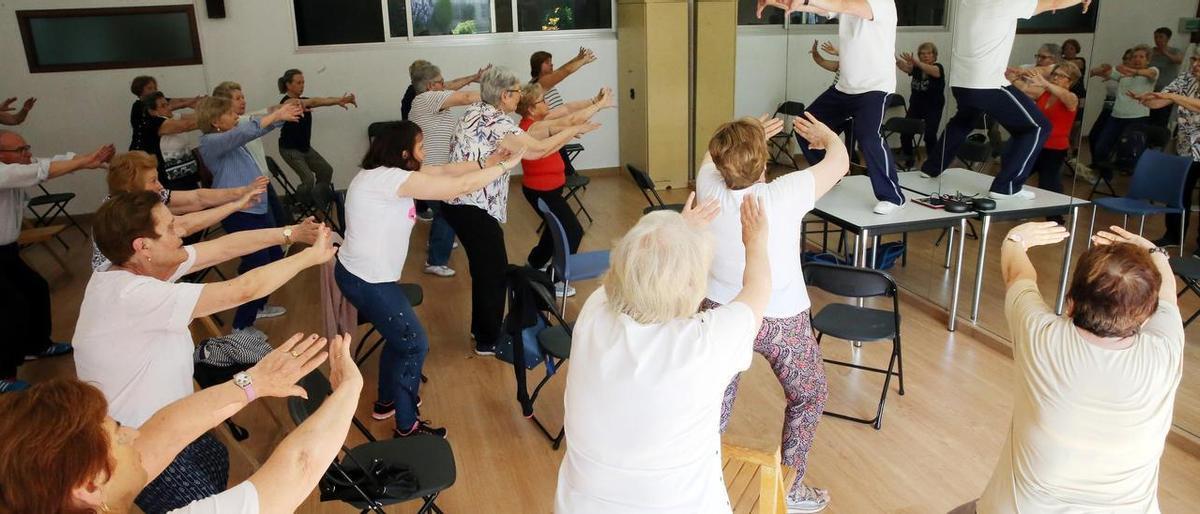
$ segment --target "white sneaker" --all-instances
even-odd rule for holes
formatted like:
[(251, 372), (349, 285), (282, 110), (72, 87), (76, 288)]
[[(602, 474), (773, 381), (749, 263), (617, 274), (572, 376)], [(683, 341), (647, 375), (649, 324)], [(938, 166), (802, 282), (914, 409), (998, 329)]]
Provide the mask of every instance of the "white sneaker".
[(1001, 200), (1032, 200), (1035, 198), (1035, 194), (1031, 191), (1023, 189), (1012, 194), (1005, 194), (994, 192), (990, 192), (989, 195), (992, 199)]
[(878, 215), (887, 215), (895, 212), (907, 205), (907, 201), (901, 204), (897, 204), (887, 201), (881, 201), (875, 205), (873, 212)]
[(268, 304), (258, 311), (255, 319), (260, 319), (277, 317), (286, 314), (287, 309), (281, 306)]
[(566, 286), (564, 291), (564, 283), (558, 281), (555, 285), (555, 297), (572, 297), (576, 295), (576, 289), (572, 286)]
[(239, 329), (233, 329), (230, 335), (237, 335), (242, 334), (263, 339), (267, 339), (266, 334), (257, 328), (253, 326), (250, 326)]
[(823, 489), (812, 488), (801, 484), (802, 489), (800, 498), (794, 500), (790, 494), (786, 500), (787, 514), (810, 514), (819, 512), (823, 510), (828, 506), (830, 499), (828, 491)]
[(451, 277), (455, 275), (456, 271), (444, 265), (433, 265), (425, 264), (424, 273), (436, 275), (442, 277)]

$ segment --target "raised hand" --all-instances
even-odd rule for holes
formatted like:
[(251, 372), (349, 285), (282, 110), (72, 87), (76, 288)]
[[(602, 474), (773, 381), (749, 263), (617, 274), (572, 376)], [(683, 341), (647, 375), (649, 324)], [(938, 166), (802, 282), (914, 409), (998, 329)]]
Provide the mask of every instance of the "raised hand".
[(330, 228), (324, 225), (319, 225), (315, 240), (311, 246), (303, 251), (305, 253), (311, 256), (313, 265), (322, 264), (332, 259), (337, 252), (338, 248), (333, 246), (333, 239)]
[(348, 109), (347, 105), (353, 105), (357, 108), (356, 96), (352, 93), (344, 93), (342, 97), (338, 100), (338, 105), (344, 109)]
[(697, 228), (703, 228), (708, 226), (711, 221), (720, 213), (720, 206), (716, 198), (709, 198), (699, 205), (696, 205), (696, 192), (691, 192), (685, 203), (681, 214), (688, 223)]
[(833, 56), (839, 56), (839, 51), (837, 47), (831, 41), (826, 41), (821, 44), (821, 49), (827, 53)]
[(1009, 238), (1019, 240), (1023, 247), (1027, 249), (1037, 246), (1053, 244), (1063, 241), (1069, 236), (1068, 230), (1060, 224), (1053, 222), (1028, 222), (1017, 226), (1009, 231)]
[(757, 247), (764, 252), (767, 243), (768, 233), (767, 219), (761, 202), (754, 194), (746, 194), (743, 198), (740, 211), (742, 228), (742, 239), (744, 245), (747, 249)]
[(13, 104), (17, 101), (17, 97), (6, 98), (3, 102), (0, 102), (0, 112), (8, 112), (14, 110)]
[(473, 78), (472, 82), (480, 82), (482, 75), (492, 68), (493, 65), (489, 63), (485, 66), (479, 69)]
[(1036, 70), (1032, 70), (1024, 74), (1024, 79), (1034, 86), (1044, 88), (1048, 88), (1051, 84), (1043, 74)]
[(318, 367), (327, 357), (327, 353), (322, 351), (326, 344), (326, 339), (313, 334), (306, 337), (300, 332), (290, 338), (247, 371), (251, 378), (256, 395), (260, 397), (282, 397), (297, 396), (308, 399), (307, 392), (295, 383)]
[(805, 112), (803, 117), (795, 117), (793, 120), (793, 128), (798, 135), (808, 141), (810, 148), (819, 150), (824, 149), (838, 140), (837, 134), (831, 130), (828, 126), (818, 120), (810, 112)]
[(351, 335), (348, 333), (335, 336), (329, 347), (330, 384), (333, 390), (337, 390), (343, 386), (361, 388), (363, 380), (359, 369), (350, 353)]
[(31, 110), (37, 102), (37, 98), (33, 97), (25, 99), (21, 110), (27, 112)]
[(255, 181), (248, 185), (241, 188), (242, 194), (239, 200), (239, 209), (243, 210), (255, 205), (261, 201), (263, 195), (266, 191), (268, 180), (264, 177), (259, 176)]
[(272, 114), (267, 116), (275, 115), (276, 119), (288, 122), (296, 122), (302, 116), (306, 109), (299, 101), (293, 103), (289, 101), (285, 103), (279, 108), (275, 110)]
[(600, 127), (601, 125), (595, 122), (588, 122), (576, 126), (578, 130), (575, 136), (577, 138)]
[(1132, 244), (1142, 248), (1148, 249), (1155, 248), (1155, 244), (1141, 236), (1114, 225), (1109, 227), (1107, 231), (1103, 230), (1092, 236), (1092, 242), (1098, 245), (1108, 245), (1118, 243)]
[(312, 245), (315, 245), (321, 229), (326, 228), (322, 223), (316, 222), (312, 215), (304, 219), (299, 223), (292, 226), (293, 231), (291, 238), (293, 242), (300, 242)]
[(782, 119), (776, 118), (771, 114), (764, 114), (757, 119), (764, 131), (766, 140), (769, 140), (776, 135), (782, 132), (784, 123)]
[(910, 64), (914, 64), (916, 60), (910, 52), (903, 52), (901, 55), (901, 59)]
[(91, 153), (83, 156), (84, 160), (81, 167), (82, 169), (103, 168), (110, 159), (115, 155), (115, 147), (111, 143), (100, 147)]

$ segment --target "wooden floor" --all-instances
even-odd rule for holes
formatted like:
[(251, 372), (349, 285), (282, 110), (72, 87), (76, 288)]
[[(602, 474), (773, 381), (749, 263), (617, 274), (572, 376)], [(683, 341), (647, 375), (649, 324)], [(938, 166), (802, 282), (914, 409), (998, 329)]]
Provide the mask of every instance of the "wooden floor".
[[(970, 336), (970, 331), (946, 332), (945, 315), (920, 307), (914, 298), (902, 304), (906, 396), (889, 395), (883, 430), (826, 417), (820, 425), (809, 463), (807, 483), (830, 490), (834, 501), (827, 512), (943, 512), (980, 494), (1000, 450), (1011, 412), (1012, 361), (1005, 353)], [(431, 381), (422, 388), (423, 415), (448, 428), (459, 471), (457, 482), (438, 502), (449, 513), (551, 513), (557, 472), (561, 456), (519, 412), (511, 367), (497, 360), (473, 356), (468, 332), (469, 292), (465, 256), (456, 250), (450, 263), (461, 275), (447, 279), (420, 273), (428, 224), (417, 226), (403, 280), (422, 283), (426, 303), (416, 309), (432, 340), (425, 373)], [(605, 249), (637, 220), (645, 203), (626, 175), (600, 171), (583, 199), (597, 222), (588, 224), (582, 250)], [(27, 250), (24, 256), (51, 281), (57, 339), (70, 340), (88, 274), (89, 245), (77, 232), (69, 231), (66, 273), (41, 247)], [(783, 400), (779, 387), (760, 356), (744, 379), (729, 437), (773, 439), (781, 423)], [(310, 269), (272, 296), (272, 302), (288, 307), (288, 315), (258, 324), (276, 342), (294, 333), (318, 330), (316, 273)], [(1160, 499), (1164, 512), (1200, 511), (1200, 459), (1169, 445), (1162, 460)], [(881, 377), (838, 367), (827, 367), (830, 386), (829, 410), (868, 416), (879, 394)], [(511, 195), (510, 217), (505, 229), (510, 261), (522, 262), (535, 240), (536, 218), (516, 187)], [(235, 417), (253, 434), (244, 444), (250, 453), (264, 459), (285, 433), (258, 404)], [(924, 291), (935, 291), (946, 282), (938, 250), (914, 251), (901, 279)], [(829, 340), (822, 347), (827, 358), (886, 364), (887, 345), (869, 345), (855, 351), (845, 342)], [(728, 464), (726, 474), (738, 512), (748, 512), (757, 494), (753, 473)], [(369, 420), (377, 372), (374, 359), (363, 368), (367, 384), (358, 414), (378, 436), (386, 436), (392, 423)], [(561, 423), (562, 377), (556, 377), (543, 393), (536, 413), (555, 428)], [(69, 357), (30, 363), (21, 369), (22, 378), (38, 380), (75, 373)], [(997, 271), (991, 263), (984, 310), (994, 312), (1001, 300)], [(348, 505), (319, 503), (314, 493), (298, 512), (354, 512)], [(591, 281), (578, 284), (579, 294), (570, 303), (571, 317), (597, 284)], [(247, 464), (232, 455), (232, 478), (237, 482), (250, 474)], [(936, 233), (913, 234), (911, 248), (931, 247)], [(1054, 255), (1034, 252), (1040, 268), (1058, 270)], [(265, 402), (290, 430), (282, 400)], [(415, 503), (388, 508), (391, 513), (415, 512)], [(666, 201), (683, 201), (685, 192), (666, 192)], [(1198, 394), (1188, 394), (1191, 405), (1200, 405)], [(815, 306), (831, 300), (814, 294)], [(363, 441), (352, 431), (350, 445)]]

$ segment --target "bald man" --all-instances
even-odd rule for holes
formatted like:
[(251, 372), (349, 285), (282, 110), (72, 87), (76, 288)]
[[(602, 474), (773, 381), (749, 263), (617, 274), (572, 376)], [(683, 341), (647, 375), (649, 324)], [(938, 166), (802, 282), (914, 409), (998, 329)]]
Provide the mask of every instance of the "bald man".
[(0, 343), (0, 394), (27, 388), (28, 384), (16, 378), (17, 367), (25, 360), (71, 353), (70, 345), (50, 340), (51, 326), (50, 296), (47, 282), (21, 259), (17, 242), (28, 197), (26, 188), (79, 170), (102, 167), (115, 154), (112, 144), (103, 146), (91, 153), (77, 157), (72, 153), (50, 159), (36, 159), (32, 157), (31, 147), (21, 135), (12, 131), (0, 130), (0, 323), (9, 333)]

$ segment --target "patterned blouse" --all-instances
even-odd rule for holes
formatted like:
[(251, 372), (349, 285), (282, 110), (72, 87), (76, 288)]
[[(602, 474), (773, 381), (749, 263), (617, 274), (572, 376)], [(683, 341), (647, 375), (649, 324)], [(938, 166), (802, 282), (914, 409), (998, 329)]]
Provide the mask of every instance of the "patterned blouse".
[[(1181, 155), (1190, 155), (1194, 161), (1200, 161), (1200, 113), (1181, 107), (1177, 110), (1177, 152)], [(1171, 82), (1163, 88), (1163, 92), (1173, 93), (1192, 98), (1200, 98), (1200, 81), (1190, 71), (1181, 74)]]
[[(450, 144), (450, 162), (472, 162), (489, 157), (499, 146), (500, 142), (506, 135), (523, 132), (511, 117), (490, 104), (479, 102), (469, 106), (455, 128)], [(484, 210), (501, 223), (506, 222), (510, 173), (505, 173), (482, 188), (458, 197), (447, 203), (454, 205), (471, 205)]]

